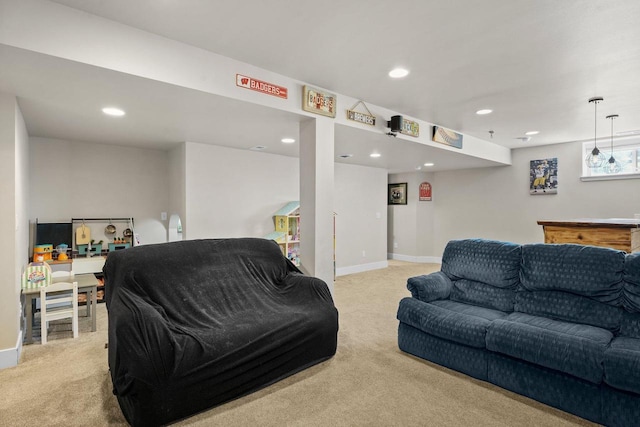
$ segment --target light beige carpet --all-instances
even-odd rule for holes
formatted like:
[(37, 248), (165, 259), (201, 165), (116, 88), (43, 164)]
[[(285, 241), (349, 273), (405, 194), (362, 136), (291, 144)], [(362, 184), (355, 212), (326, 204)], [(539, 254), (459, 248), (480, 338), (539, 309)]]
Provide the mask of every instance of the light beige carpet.
[[(397, 322), (395, 316), (399, 300), (410, 293), (406, 290), (406, 278), (439, 269), (438, 265), (415, 264), (392, 261), (387, 269), (339, 277), (335, 284), (335, 301), (340, 314), (338, 350), (334, 358), (250, 395), (181, 421), (176, 425), (189, 426), (574, 426), (593, 425), (586, 421), (510, 392), (403, 353), (397, 347)], [(98, 309), (98, 331), (91, 333), (88, 319), (82, 319), (80, 337), (74, 341), (68, 331), (53, 332), (45, 347), (38, 343), (24, 347), (21, 362), (18, 366), (0, 371), (0, 426), (115, 426), (126, 425), (111, 388), (107, 365), (107, 315), (104, 303)]]

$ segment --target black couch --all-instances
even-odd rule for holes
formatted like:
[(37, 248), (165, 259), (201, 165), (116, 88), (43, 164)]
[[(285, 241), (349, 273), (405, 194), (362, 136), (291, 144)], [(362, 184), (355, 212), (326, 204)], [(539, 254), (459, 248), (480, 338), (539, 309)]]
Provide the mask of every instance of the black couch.
[(282, 253), (275, 242), (263, 239), (243, 238), (185, 241), (137, 247), (110, 253), (103, 269), (109, 322), (109, 366), (114, 391), (126, 420), (134, 426), (166, 424), (255, 391), (333, 356), (337, 349), (338, 314), (327, 285), (319, 279), (303, 275)]
[(398, 336), (399, 347), (404, 351), (532, 398), (595, 422), (611, 426), (640, 426), (640, 253), (632, 254), (600, 247), (573, 245), (530, 244), (526, 245), (476, 239), (450, 241), (443, 254), (441, 271), (408, 279), (407, 285), (413, 297), (401, 300), (397, 316), (400, 322)]

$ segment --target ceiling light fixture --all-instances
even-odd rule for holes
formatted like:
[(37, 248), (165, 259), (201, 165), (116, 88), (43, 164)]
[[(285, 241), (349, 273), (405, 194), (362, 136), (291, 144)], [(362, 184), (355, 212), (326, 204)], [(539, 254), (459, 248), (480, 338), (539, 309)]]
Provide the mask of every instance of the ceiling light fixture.
[(295, 142), (295, 139), (291, 138), (283, 138), (282, 137), (281, 142), (286, 144), (290, 144)]
[(372, 153), (371, 152), (370, 157), (374, 158), (378, 158), (382, 156), (381, 155), (380, 153)]
[(598, 102), (604, 101), (602, 97), (593, 97), (588, 100), (589, 103), (594, 103), (594, 147), (592, 151), (588, 154), (585, 160), (587, 167), (592, 168), (597, 168), (601, 167), (606, 160), (606, 156), (602, 153), (600, 151), (597, 147), (597, 106)]
[(113, 107), (106, 107), (102, 109), (103, 113), (111, 116), (120, 117), (125, 115), (125, 111), (121, 109)]
[(434, 166), (434, 163), (424, 163), (425, 168), (426, 167), (430, 167)]
[(529, 132), (525, 132), (526, 137), (527, 136), (531, 136), (539, 134), (539, 131), (527, 131)]
[(339, 157), (345, 159), (353, 157), (353, 154), (342, 154), (337, 157)]
[(489, 109), (481, 109), (475, 112), (477, 113), (475, 114), (480, 115), (485, 115), (489, 114), (493, 112), (493, 110)]
[(408, 70), (404, 68), (398, 67), (399, 68), (395, 68), (388, 73), (389, 77), (394, 78), (401, 78), (405, 77), (409, 74)]
[(611, 155), (605, 167), (605, 172), (609, 174), (617, 174), (622, 170), (622, 166), (619, 161), (616, 160), (613, 155), (613, 123), (614, 119), (620, 116), (616, 114), (606, 116), (607, 119), (611, 119)]

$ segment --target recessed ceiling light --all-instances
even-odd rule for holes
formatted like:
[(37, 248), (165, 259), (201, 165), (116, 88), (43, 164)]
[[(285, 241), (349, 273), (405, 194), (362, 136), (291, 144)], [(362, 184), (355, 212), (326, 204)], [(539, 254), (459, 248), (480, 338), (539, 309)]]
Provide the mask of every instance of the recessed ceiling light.
[(529, 131), (524, 133), (526, 134), (524, 135), (530, 136), (539, 134), (539, 131)]
[(374, 158), (378, 158), (382, 156), (381, 155), (380, 153), (372, 153), (371, 152), (370, 157)]
[(125, 112), (121, 109), (113, 107), (106, 107), (102, 109), (102, 113), (112, 116), (117, 116), (117, 117), (126, 115), (125, 114)]
[(295, 142), (295, 139), (291, 138), (285, 138), (281, 139), (281, 142), (286, 144), (290, 144)]
[(475, 112), (477, 113), (475, 114), (480, 115), (486, 115), (492, 113), (493, 110), (489, 109), (481, 109)]
[(259, 151), (263, 150), (267, 148), (266, 146), (259, 145), (251, 148), (250, 149), (250, 150)]
[(353, 154), (343, 154), (339, 155), (339, 157), (344, 159), (353, 157)]
[(401, 78), (405, 77), (409, 74), (409, 70), (400, 67), (396, 68), (395, 68), (388, 73), (389, 76), (393, 78)]
[(425, 168), (426, 167), (430, 167), (434, 166), (434, 163), (424, 163)]

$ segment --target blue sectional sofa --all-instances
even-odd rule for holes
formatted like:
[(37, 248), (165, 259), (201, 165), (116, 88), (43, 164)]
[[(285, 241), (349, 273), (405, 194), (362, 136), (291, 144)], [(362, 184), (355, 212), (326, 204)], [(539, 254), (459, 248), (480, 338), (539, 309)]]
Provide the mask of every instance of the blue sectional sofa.
[(617, 426), (640, 426), (640, 255), (605, 248), (567, 244), (562, 245), (540, 244), (519, 245), (511, 243), (477, 239), (450, 241), (443, 254), (441, 271), (409, 279), (407, 284), (412, 296), (401, 300), (397, 316), (399, 323), (398, 342), (401, 350), (604, 425)]

